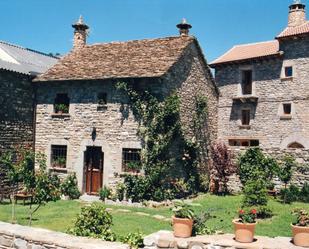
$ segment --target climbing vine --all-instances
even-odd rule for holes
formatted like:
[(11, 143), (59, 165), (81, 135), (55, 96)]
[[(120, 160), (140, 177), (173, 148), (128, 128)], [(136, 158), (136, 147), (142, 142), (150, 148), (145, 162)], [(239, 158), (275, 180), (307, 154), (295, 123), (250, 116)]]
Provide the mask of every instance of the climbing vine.
[[(138, 134), (141, 138), (143, 143), (142, 158), (142, 165), (146, 176), (126, 176), (125, 183), (128, 189), (128, 193), (134, 194), (132, 198), (136, 201), (143, 199), (150, 199), (159, 200), (177, 198), (183, 197), (194, 193), (200, 190), (200, 184), (198, 170), (200, 150), (200, 143), (195, 139), (189, 140), (184, 136), (180, 118), (180, 100), (177, 94), (173, 93), (163, 100), (147, 91), (135, 90), (133, 86), (123, 82), (117, 83), (117, 89), (125, 93), (128, 97), (130, 106), (136, 119), (139, 124), (139, 129)], [(194, 127), (202, 126), (201, 116), (203, 117), (206, 106), (205, 102), (202, 106), (198, 105), (200, 112), (196, 112)]]

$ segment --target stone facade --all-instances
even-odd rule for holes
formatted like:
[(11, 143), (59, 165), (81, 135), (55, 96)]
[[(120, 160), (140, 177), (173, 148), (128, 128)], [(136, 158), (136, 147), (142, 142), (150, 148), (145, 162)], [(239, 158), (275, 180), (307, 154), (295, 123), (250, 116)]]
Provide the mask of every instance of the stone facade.
[[(218, 138), (233, 146), (233, 140), (258, 140), (260, 147), (264, 149), (277, 148), (284, 149), (295, 146), (309, 148), (309, 84), (308, 80), (309, 72), (309, 38), (308, 33), (288, 36), (287, 35), (294, 26), (290, 23), (287, 31), (283, 32), (286, 36), (278, 37), (279, 49), (276, 55), (270, 56), (266, 54), (258, 58), (250, 58), (250, 52), (248, 52), (248, 59), (230, 61), (229, 63), (214, 65), (216, 71), (215, 75), (216, 82), (220, 90), (219, 107), (219, 117)], [(248, 95), (243, 95), (242, 90), (243, 72), (249, 69), (252, 73), (252, 93)], [(290, 22), (296, 18), (302, 24), (306, 22), (304, 13), (304, 9), (294, 9), (290, 11)], [(250, 110), (250, 125), (242, 125), (242, 110)], [(259, 44), (249, 44), (244, 46), (257, 48)], [(284, 106), (288, 106), (288, 113), (285, 113)], [(286, 70), (290, 70), (290, 75), (286, 75)], [(290, 8), (294, 8), (292, 4)], [(275, 40), (272, 44), (276, 44)]]
[[(44, 152), (47, 156), (48, 167), (51, 167), (51, 145), (67, 145), (67, 158), (66, 169), (61, 173), (76, 172), (80, 190), (85, 191), (84, 153), (89, 146), (101, 147), (104, 156), (103, 185), (114, 185), (119, 179), (116, 175), (122, 173), (122, 148), (138, 149), (142, 147), (141, 140), (137, 135), (138, 125), (128, 104), (128, 100), (116, 88), (117, 80), (91, 80), (44, 82), (37, 82), (37, 106), (36, 129), (36, 151)], [(129, 82), (137, 85), (142, 89), (147, 89), (163, 98), (176, 90), (181, 97), (181, 116), (188, 138), (192, 137), (191, 117), (195, 109), (195, 95), (200, 94), (207, 96), (209, 108), (209, 116), (204, 129), (211, 139), (216, 139), (217, 121), (217, 91), (211, 75), (197, 46), (192, 43), (185, 51), (176, 64), (161, 78), (131, 78)], [(54, 100), (57, 93), (67, 93), (70, 99), (69, 115), (54, 115)], [(102, 107), (98, 103), (98, 95), (101, 91), (107, 94), (107, 105)], [(92, 139), (93, 127), (96, 132), (96, 138)]]
[(20, 249), (73, 249), (77, 248), (82, 249), (94, 249), (98, 248), (105, 249), (127, 249), (131, 248), (127, 245), (115, 242), (108, 242), (97, 239), (92, 239), (81, 237), (77, 237), (58, 232), (54, 232), (44, 229), (37, 228), (33, 228), (26, 226), (14, 225), (6, 223), (0, 222), (0, 248), (5, 249), (9, 249), (13, 248)]
[(19, 145), (33, 144), (33, 131), (34, 103), (34, 93), (30, 77), (25, 75), (0, 69), (0, 101), (1, 105), (0, 114), (0, 151), (5, 151), (13, 148)]

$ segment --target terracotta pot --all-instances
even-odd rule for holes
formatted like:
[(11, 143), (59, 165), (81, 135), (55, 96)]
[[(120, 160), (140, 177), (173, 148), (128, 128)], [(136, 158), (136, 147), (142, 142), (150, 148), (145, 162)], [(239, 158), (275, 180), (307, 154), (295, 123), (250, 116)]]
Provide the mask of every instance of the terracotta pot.
[(173, 216), (172, 218), (174, 234), (175, 237), (186, 238), (191, 237), (192, 234), (193, 220), (189, 219), (181, 218), (177, 218)]
[(234, 219), (236, 220), (233, 220), (235, 236), (235, 240), (242, 243), (249, 243), (253, 242), (256, 223), (240, 223), (238, 219)]
[(293, 243), (297, 246), (305, 247), (309, 247), (309, 227), (296, 226), (291, 224), (293, 237)]

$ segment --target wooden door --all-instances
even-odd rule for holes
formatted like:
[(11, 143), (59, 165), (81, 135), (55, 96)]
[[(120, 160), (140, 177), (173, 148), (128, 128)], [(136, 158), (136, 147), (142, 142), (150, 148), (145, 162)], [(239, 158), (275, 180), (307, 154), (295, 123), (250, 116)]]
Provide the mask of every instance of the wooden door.
[(86, 189), (86, 193), (89, 194), (97, 194), (100, 188), (102, 187), (103, 175), (104, 155), (102, 151), (101, 147), (87, 147), (87, 149), (85, 153), (85, 167)]

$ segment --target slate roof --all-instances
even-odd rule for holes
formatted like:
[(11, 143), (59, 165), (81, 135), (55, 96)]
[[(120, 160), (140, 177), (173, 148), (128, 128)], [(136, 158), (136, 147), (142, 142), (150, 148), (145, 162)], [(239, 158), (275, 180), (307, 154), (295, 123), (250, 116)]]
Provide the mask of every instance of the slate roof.
[(307, 20), (307, 22), (299, 26), (293, 27), (288, 27), (283, 30), (276, 38), (283, 38), (298, 35), (309, 33), (309, 23)]
[(37, 77), (34, 81), (47, 81), (70, 80), (97, 79), (126, 78), (136, 78), (159, 77), (165, 74), (181, 56), (186, 47), (196, 40), (193, 36), (179, 36), (175, 37), (171, 37), (155, 39), (136, 40), (125, 42), (116, 42), (88, 45), (80, 49), (74, 50), (67, 55), (60, 59), (58, 63), (51, 68), (45, 73)]
[(2, 69), (16, 72), (29, 75), (35, 75), (43, 73), (49, 68), (55, 64), (58, 60), (58, 58), (51, 56), (45, 54), (37, 51), (11, 44), (6, 42), (0, 41), (0, 69)]
[(249, 44), (239, 45), (234, 46), (234, 47), (217, 59), (210, 63), (210, 66), (217, 66), (215, 65), (231, 62), (244, 60), (258, 58), (280, 54), (279, 49), (279, 43), (276, 39), (272, 41), (262, 42)]

